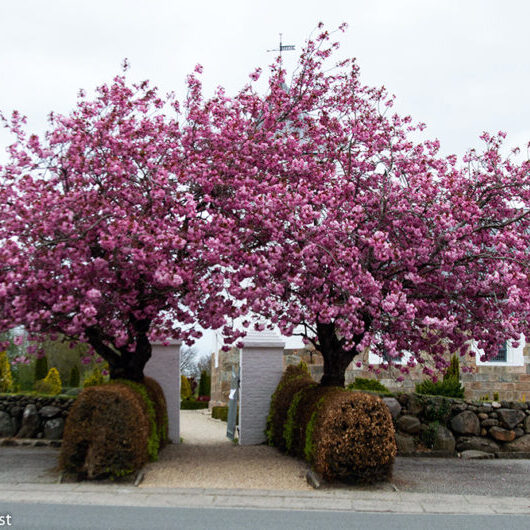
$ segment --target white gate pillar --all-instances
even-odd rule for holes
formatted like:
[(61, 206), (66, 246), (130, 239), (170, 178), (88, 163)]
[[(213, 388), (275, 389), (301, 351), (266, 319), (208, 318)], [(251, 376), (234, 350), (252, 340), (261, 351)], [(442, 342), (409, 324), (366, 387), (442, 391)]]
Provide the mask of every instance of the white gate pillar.
[(167, 404), (168, 422), (168, 429), (169, 439), (174, 443), (179, 443), (180, 439), (179, 427), (180, 411), (180, 341), (171, 341), (166, 345), (159, 343), (152, 343), (152, 355), (145, 367), (144, 372), (145, 375), (154, 379), (160, 384), (164, 393)]
[(266, 441), (265, 433), (266, 421), (269, 412), (271, 397), (277, 386), (283, 371), (283, 353), (285, 342), (281, 337), (270, 331), (248, 333), (243, 341), (244, 345), (240, 353), (240, 395), (239, 418), (239, 444), (244, 445), (257, 445)]

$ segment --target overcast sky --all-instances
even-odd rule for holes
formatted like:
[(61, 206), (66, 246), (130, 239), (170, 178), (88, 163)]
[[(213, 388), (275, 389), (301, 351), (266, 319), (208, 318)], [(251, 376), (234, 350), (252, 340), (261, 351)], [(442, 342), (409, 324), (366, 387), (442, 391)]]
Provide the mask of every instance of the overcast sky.
[[(372, 85), (385, 85), (397, 98), (397, 110), (427, 124), (427, 136), (440, 139), (444, 154), (463, 154), (467, 148), (479, 145), (478, 137), (482, 131), (507, 131), (510, 145), (525, 146), (530, 139), (530, 105), (528, 101), (530, 82), (530, 0), (512, 0), (271, 0), (261, 2), (238, 0), (198, 0), (194, 2), (172, 0), (3, 0), (0, 4), (0, 110), (8, 114), (15, 108), (28, 116), (30, 129), (39, 133), (45, 131), (47, 114), (51, 111), (66, 113), (72, 108), (79, 88), (90, 90), (116, 75), (125, 56), (129, 59), (132, 79), (149, 79), (163, 90), (183, 95), (185, 78), (197, 63), (203, 64), (205, 89), (210, 93), (220, 84), (232, 94), (248, 81), (248, 76), (257, 66), (266, 67), (275, 56), (266, 50), (278, 47), (278, 33), (283, 32), (284, 44), (295, 44), (297, 52), (286, 52), (285, 66), (291, 67), (305, 41), (321, 20), (331, 29), (346, 21), (350, 28), (342, 37), (340, 56), (357, 57), (363, 82)], [(0, 135), (0, 161), (4, 160), (9, 137), (2, 131)]]

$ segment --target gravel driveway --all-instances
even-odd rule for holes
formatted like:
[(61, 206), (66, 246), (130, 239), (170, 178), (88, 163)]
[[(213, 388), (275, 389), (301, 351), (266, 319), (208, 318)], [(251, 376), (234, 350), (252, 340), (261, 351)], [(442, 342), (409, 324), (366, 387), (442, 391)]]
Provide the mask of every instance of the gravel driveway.
[(144, 469), (145, 475), (140, 487), (229, 488), (289, 490), (311, 490), (305, 479), (307, 467), (302, 461), (284, 455), (274, 448), (265, 445), (255, 446), (242, 446), (235, 444), (226, 438), (226, 423), (212, 418), (204, 411), (190, 411), (182, 410), (180, 417), (181, 435), (184, 443), (167, 446), (160, 454), (159, 461), (148, 464)]

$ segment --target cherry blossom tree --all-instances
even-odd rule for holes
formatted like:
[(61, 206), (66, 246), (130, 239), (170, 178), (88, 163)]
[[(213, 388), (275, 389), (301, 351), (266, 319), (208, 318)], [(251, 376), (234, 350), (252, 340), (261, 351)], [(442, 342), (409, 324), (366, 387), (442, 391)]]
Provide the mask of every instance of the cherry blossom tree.
[(408, 362), (398, 367), (405, 376), (418, 362), (431, 377), (447, 368), (451, 354), (473, 355), (472, 340), (491, 358), (506, 339), (517, 341), (528, 326), (530, 304), (528, 275), (529, 251), (530, 162), (518, 164), (501, 155), (504, 134), (482, 136), (484, 152), (470, 151), (460, 163), (455, 156), (441, 157), (438, 141), (413, 141), (424, 126), (392, 112), (393, 99), (384, 90), (362, 86), (355, 61), (345, 61), (328, 71), (325, 66), (335, 47), (325, 30), (304, 49), (293, 79), (288, 85), (280, 59), (271, 68), (268, 93), (264, 98), (249, 86), (230, 102), (221, 94), (203, 107), (209, 114), (206, 140), (210, 153), (218, 157), (210, 187), (215, 181), (220, 189), (237, 171), (239, 193), (226, 192), (222, 195), (227, 217), (235, 219), (240, 247), (237, 281), (231, 281), (230, 294), (244, 303), (243, 311), (259, 315), (288, 335), (299, 332), (324, 355), (323, 385), (343, 385), (346, 367), (368, 347), (383, 358), (383, 368), (397, 363), (407, 351)]
[(151, 354), (151, 340), (177, 338), (190, 340), (199, 335), (193, 326), (197, 321), (208, 327), (221, 327), (236, 308), (223, 290), (224, 277), (220, 268), (211, 258), (222, 243), (223, 220), (196, 199), (186, 166), (193, 165), (193, 123), (181, 125), (179, 105), (171, 95), (163, 99), (147, 82), (130, 85), (122, 74), (112, 84), (101, 86), (92, 101), (82, 93), (76, 108), (69, 116), (50, 116), (50, 129), (44, 139), (24, 133), (24, 118), (15, 112), (5, 123), (17, 137), (9, 148), (10, 160), (0, 171), (2, 207), (0, 214), (0, 330), (23, 324), (31, 335), (61, 335), (90, 344), (95, 352), (109, 362), (111, 378), (143, 379), (143, 369)]

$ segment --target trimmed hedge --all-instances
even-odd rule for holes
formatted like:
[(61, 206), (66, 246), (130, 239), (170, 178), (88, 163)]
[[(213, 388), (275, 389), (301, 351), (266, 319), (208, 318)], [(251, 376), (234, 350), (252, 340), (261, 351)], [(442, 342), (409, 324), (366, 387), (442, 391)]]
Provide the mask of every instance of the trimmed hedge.
[(95, 479), (109, 477), (120, 477), (134, 472), (142, 467), (148, 460), (148, 442), (150, 430), (149, 418), (145, 412), (145, 404), (141, 396), (127, 385), (116, 383), (104, 384), (106, 385), (88, 387), (79, 395), (68, 416), (65, 427), (60, 456), (60, 466), (64, 471), (77, 473), (80, 478)]
[(164, 393), (159, 383), (155, 380), (146, 376), (144, 378), (144, 385), (149, 396), (154, 406), (160, 444), (160, 449), (164, 447), (169, 442), (168, 427), (168, 421), (167, 404)]
[(285, 423), (287, 419), (288, 411), (292, 401), (296, 393), (306, 387), (314, 383), (305, 365), (300, 364), (298, 365), (289, 365), (283, 375), (271, 399), (271, 405), (269, 414), (267, 420), (266, 435), (269, 444), (277, 447), (283, 450), (287, 448), (284, 436)]
[(204, 409), (208, 408), (209, 404), (207, 401), (198, 401), (194, 399), (182, 399), (180, 405), (180, 409), (183, 410), (193, 410)]
[(160, 385), (153, 379), (146, 377), (143, 384), (126, 380), (116, 380), (102, 385), (87, 387), (78, 397), (69, 414), (66, 422), (60, 458), (60, 465), (65, 471), (77, 473), (79, 477), (92, 479), (110, 477), (121, 477), (137, 471), (149, 460), (157, 460), (159, 451), (168, 441), (168, 425), (166, 401)]
[(312, 428), (308, 430), (306, 441), (307, 457), (317, 472), (321, 473), (327, 480), (337, 478), (364, 482), (373, 482), (391, 479), (394, 458), (397, 452), (392, 418), (387, 406), (376, 396), (359, 392), (350, 392), (337, 388), (322, 397), (312, 416)]
[(329, 480), (337, 479), (370, 482), (388, 480), (391, 476), (394, 458), (397, 452), (392, 418), (388, 408), (378, 396), (336, 387), (322, 387), (311, 380), (307, 373), (298, 367), (290, 366), (285, 372), (272, 398), (266, 433), (270, 444), (308, 461), (316, 471)]
[(213, 407), (212, 408), (212, 418), (215, 419), (219, 419), (223, 421), (227, 422), (228, 412), (228, 406), (215, 406)]

